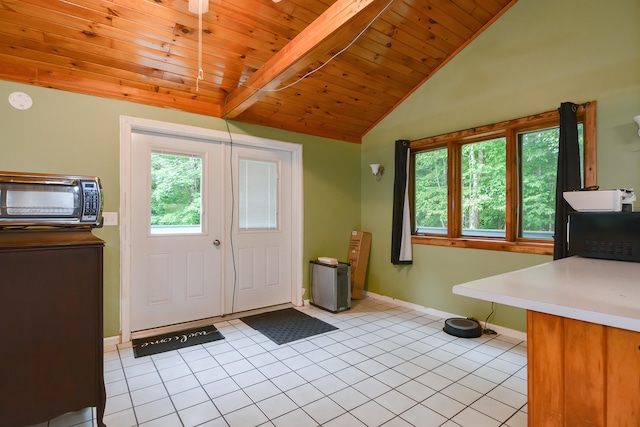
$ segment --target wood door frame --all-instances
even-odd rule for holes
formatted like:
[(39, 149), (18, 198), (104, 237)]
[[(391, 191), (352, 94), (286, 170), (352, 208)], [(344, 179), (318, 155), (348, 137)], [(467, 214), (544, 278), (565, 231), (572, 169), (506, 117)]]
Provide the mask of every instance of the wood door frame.
[[(303, 218), (302, 145), (240, 134), (231, 134), (221, 131), (123, 115), (120, 119), (120, 197), (119, 210), (120, 224), (119, 228), (120, 236), (120, 322), (121, 342), (131, 341), (131, 268), (130, 255), (131, 238), (130, 234), (131, 210), (130, 195), (131, 177), (130, 173), (131, 163), (131, 133), (137, 131), (148, 131), (180, 137), (190, 137), (222, 143), (227, 147), (231, 144), (230, 136), (233, 144), (264, 149), (286, 151), (291, 153), (292, 179), (291, 177), (292, 195), (291, 230), (292, 234), (291, 285), (291, 303), (297, 306), (302, 305), (303, 289)], [(227, 224), (228, 212), (223, 212), (223, 223)], [(222, 188), (227, 188), (224, 182)], [(229, 151), (224, 149), (225, 155)], [(229, 178), (225, 172), (225, 179)]]

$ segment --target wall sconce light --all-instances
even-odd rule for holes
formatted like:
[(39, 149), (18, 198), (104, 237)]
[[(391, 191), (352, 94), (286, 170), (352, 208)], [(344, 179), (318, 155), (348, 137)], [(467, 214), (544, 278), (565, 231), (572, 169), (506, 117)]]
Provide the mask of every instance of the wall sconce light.
[(188, 9), (191, 13), (198, 14), (203, 13), (207, 13), (209, 9), (209, 0), (189, 0), (188, 5)]
[(372, 174), (376, 177), (376, 180), (380, 180), (384, 172), (384, 166), (380, 164), (370, 164), (371, 170), (372, 170)]
[(640, 115), (636, 116), (632, 119), (635, 121), (639, 128), (638, 133), (639, 137), (640, 135)]

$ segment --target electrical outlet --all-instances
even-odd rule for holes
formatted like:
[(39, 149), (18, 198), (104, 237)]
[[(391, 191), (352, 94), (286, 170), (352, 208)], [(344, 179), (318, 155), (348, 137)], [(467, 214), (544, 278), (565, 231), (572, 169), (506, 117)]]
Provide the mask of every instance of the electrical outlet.
[(118, 213), (116, 212), (103, 212), (103, 221), (104, 219), (103, 225), (106, 226), (117, 226), (118, 224)]

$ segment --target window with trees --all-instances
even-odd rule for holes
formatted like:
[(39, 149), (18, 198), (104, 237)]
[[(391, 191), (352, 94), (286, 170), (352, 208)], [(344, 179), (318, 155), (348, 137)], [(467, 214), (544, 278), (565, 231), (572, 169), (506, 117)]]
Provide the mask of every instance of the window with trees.
[[(558, 110), (411, 142), (411, 189), (412, 199), (413, 243), (464, 247), (544, 254), (552, 254), (555, 211), (555, 191), (559, 133), (559, 114)], [(582, 180), (584, 187), (595, 185), (595, 101), (580, 105), (577, 112), (579, 142), (581, 150)]]
[(151, 234), (198, 233), (202, 232), (202, 211), (201, 207), (202, 191), (202, 168), (203, 161), (202, 157), (156, 152), (152, 152), (151, 157), (151, 177), (150, 230)]

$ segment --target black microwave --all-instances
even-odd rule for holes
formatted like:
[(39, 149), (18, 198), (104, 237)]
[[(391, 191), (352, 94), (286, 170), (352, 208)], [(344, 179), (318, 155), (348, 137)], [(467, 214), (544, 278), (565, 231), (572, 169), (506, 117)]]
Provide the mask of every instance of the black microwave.
[(625, 261), (640, 262), (640, 212), (574, 212), (569, 214), (569, 255), (576, 255), (585, 257)]

